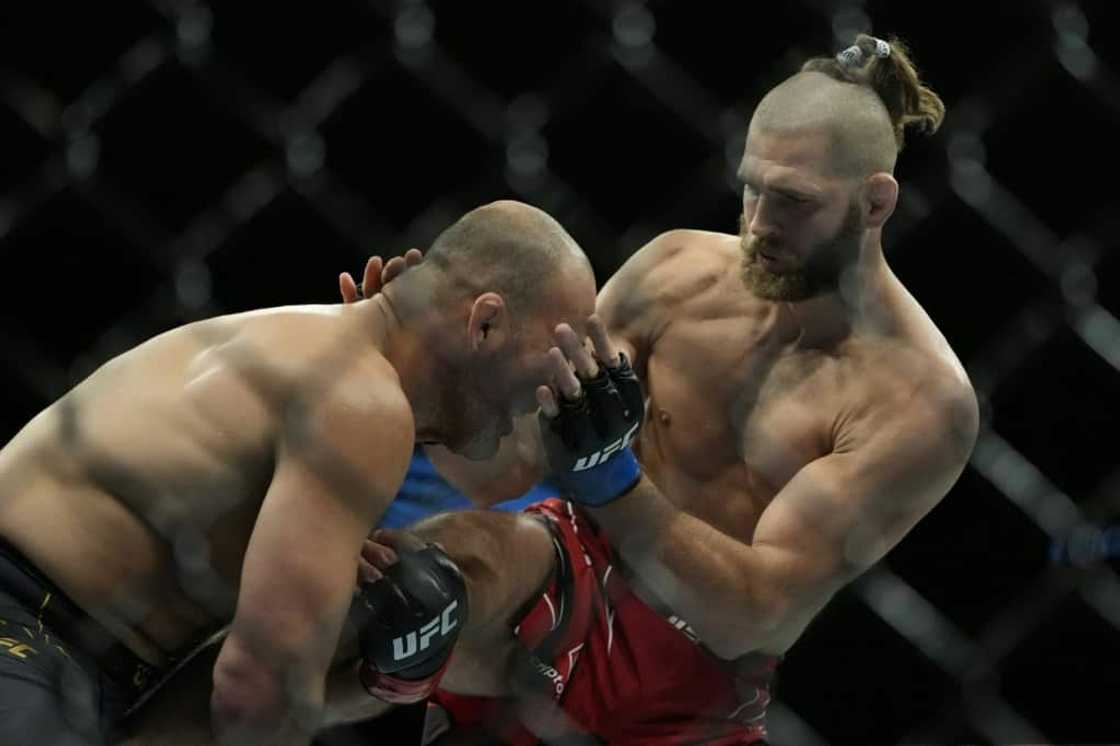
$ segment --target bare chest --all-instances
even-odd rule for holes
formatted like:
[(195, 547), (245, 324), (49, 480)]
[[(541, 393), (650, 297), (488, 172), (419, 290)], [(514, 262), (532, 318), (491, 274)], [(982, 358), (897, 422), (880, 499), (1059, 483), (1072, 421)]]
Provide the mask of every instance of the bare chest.
[(833, 429), (843, 396), (842, 365), (834, 358), (815, 351), (793, 351), (789, 336), (784, 338), (771, 319), (737, 317), (682, 321), (673, 325), (658, 341), (647, 363), (648, 415), (639, 447), (648, 473), (676, 503), (724, 530), (745, 538), (751, 535), (763, 508), (801, 467), (831, 450)]

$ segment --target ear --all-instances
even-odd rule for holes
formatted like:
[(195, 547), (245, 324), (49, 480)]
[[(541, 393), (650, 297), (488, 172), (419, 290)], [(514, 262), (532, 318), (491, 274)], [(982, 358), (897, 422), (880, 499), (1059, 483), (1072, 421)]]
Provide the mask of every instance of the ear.
[(482, 351), (500, 348), (505, 342), (509, 332), (508, 310), (501, 295), (493, 292), (487, 292), (477, 297), (472, 305), (468, 321), (468, 339), (472, 351)]
[(866, 177), (864, 184), (864, 198), (865, 228), (881, 228), (893, 213), (897, 203), (899, 187), (898, 183), (891, 174), (884, 172), (878, 172)]

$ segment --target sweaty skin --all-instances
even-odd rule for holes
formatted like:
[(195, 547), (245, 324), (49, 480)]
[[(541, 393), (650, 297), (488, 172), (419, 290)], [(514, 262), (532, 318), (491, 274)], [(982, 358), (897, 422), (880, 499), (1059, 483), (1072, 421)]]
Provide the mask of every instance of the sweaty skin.
[[(337, 635), (352, 583), (289, 597), (282, 586), (266, 592), (255, 573), (266, 572), (280, 586), (288, 562), (266, 567), (253, 564), (274, 551), (267, 536), (318, 548), (323, 565), (305, 568), (308, 581), (345, 557), (343, 577), (353, 578), (353, 559), (376, 516), (390, 500), (407, 467), (414, 432), (411, 415), (396, 373), (378, 349), (382, 321), (374, 303), (355, 307), (293, 307), (247, 313), (198, 322), (165, 333), (107, 363), (25, 426), (0, 453), (0, 533), (29, 557), (49, 578), (145, 661), (162, 666), (168, 655), (233, 617), (235, 603), (284, 607), (314, 602), (323, 604), (322, 636)], [(300, 526), (297, 520), (314, 516), (317, 530)], [(292, 525), (283, 529), (270, 523), (284, 516)]]
[[(977, 403), (963, 368), (934, 324), (890, 270), (882, 254), (881, 229), (895, 206), (898, 183), (885, 171), (856, 178), (834, 171), (827, 131), (774, 132), (751, 128), (744, 160), (744, 236), (684, 230), (667, 232), (636, 252), (601, 291), (596, 308), (614, 345), (630, 356), (647, 390), (647, 417), (636, 445), (646, 478), (630, 493), (591, 514), (615, 543), (638, 593), (652, 606), (687, 619), (709, 649), (728, 660), (752, 651), (783, 654), (836, 591), (884, 555), (946, 494), (967, 462), (977, 432)], [(528, 487), (534, 466), (541, 464), (534, 419), (523, 420), (490, 464), (472, 464), (433, 448), (433, 463), (474, 498), (486, 499), (488, 480), (498, 479), (501, 494), (515, 494)], [(487, 524), (489, 515), (460, 513), (441, 519), (449, 552), (471, 523)], [(780, 294), (797, 287), (825, 289), (819, 294), (781, 300)], [(510, 484), (510, 461), (525, 463), (522, 486)], [(813, 283), (786, 282), (801, 267), (812, 268)], [(823, 279), (838, 264), (849, 264), (833, 289)], [(749, 285), (747, 276), (780, 275), (775, 283)], [(559, 358), (562, 367), (578, 356), (569, 344)], [(508, 629), (491, 642), (495, 651), (512, 637)], [(499, 663), (481, 644), (478, 661)], [(546, 538), (526, 534), (526, 548)]]
[[(123, 638), (157, 662), (203, 629), (228, 620), (236, 604), (236, 614), (214, 668), (211, 710), (220, 743), (305, 743), (322, 725), (375, 714), (387, 707), (366, 693), (359, 679), (353, 625), (342, 638), (365, 539), (403, 480), (415, 442), (441, 445), (472, 460), (492, 457), (517, 416), (535, 410), (534, 390), (547, 376), (549, 334), (561, 320), (581, 326), (594, 307), (595, 281), (589, 262), (572, 238), (548, 214), (522, 203), (499, 201), (473, 210), (436, 237), (424, 265), (380, 292), (382, 285), (419, 260), (419, 252), (367, 267), (365, 302), (326, 308), (282, 309), (205, 322), (166, 335), (116, 360), (68, 397), (83, 407), (59, 403), (17, 440), (57, 445), (75, 430), (60, 412), (93, 409), (103, 399), (119, 426), (104, 418), (87, 425), (102, 438), (119, 437), (112, 453), (139, 472), (103, 467), (86, 504), (114, 503), (116, 520), (148, 546), (150, 571), (137, 580), (127, 575), (134, 563), (115, 554), (103, 562), (116, 572), (81, 569), (102, 535), (65, 554), (63, 563), (46, 535), (12, 519), (11, 530), (34, 561)], [(518, 519), (490, 530), (482, 525), (449, 553), (465, 573), (471, 615), (460, 638), (461, 662), (447, 679), (465, 692), (502, 693), (504, 684), (486, 666), (471, 664), (470, 649), (479, 644), (491, 656), (492, 638), (551, 572), (552, 548), (546, 532), (534, 522)], [(201, 743), (211, 738), (200, 700), (209, 694), (208, 659), (200, 656), (146, 706), (132, 733), (141, 742), (158, 742), (188, 726)], [(136, 590), (116, 606), (100, 611), (108, 588), (117, 587)], [(205, 611), (186, 621), (174, 614), (181, 606), (207, 604)], [(151, 347), (162, 376), (135, 363)], [(217, 578), (176, 577), (185, 573), (207, 574), (210, 555), (221, 565)], [(116, 366), (126, 366), (94, 394), (96, 378)], [(89, 484), (93, 470), (84, 462), (70, 468)], [(217, 602), (207, 594), (217, 585), (234, 585)], [(376, 561), (361, 566), (370, 581), (381, 575)], [(523, 560), (512, 571), (497, 572), (509, 555)], [(10, 463), (27, 463), (40, 456), (24, 449)], [(175, 541), (160, 541), (170, 520)], [(155, 519), (136, 507), (159, 505)], [(219, 482), (210, 472), (229, 475), (236, 483)], [(158, 418), (158, 427), (143, 429), (144, 418)], [(160, 499), (174, 487), (174, 500)]]
[[(690, 621), (712, 648), (730, 658), (752, 650), (783, 654), (837, 588), (882, 556), (939, 500), (960, 472), (974, 436), (974, 400), (962, 366), (932, 322), (884, 263), (873, 269), (874, 318), (827, 321), (816, 339), (805, 328), (823, 326), (813, 301), (796, 303), (762, 300), (744, 288), (740, 275), (740, 237), (699, 231), (671, 231), (633, 256), (601, 293), (598, 307), (614, 342), (632, 357), (646, 388), (649, 405), (637, 448), (648, 482), (610, 508), (594, 513), (608, 524), (633, 518), (631, 505), (653, 487), (681, 511), (658, 528), (658, 518), (643, 518), (660, 536), (643, 535), (643, 521), (614, 531), (624, 545), (634, 542), (643, 569), (653, 573), (638, 588), (647, 601), (661, 600)], [(753, 543), (775, 551), (753, 565), (735, 552)], [(646, 561), (659, 551), (670, 555), (661, 562)], [(874, 496), (864, 495), (863, 473)]]

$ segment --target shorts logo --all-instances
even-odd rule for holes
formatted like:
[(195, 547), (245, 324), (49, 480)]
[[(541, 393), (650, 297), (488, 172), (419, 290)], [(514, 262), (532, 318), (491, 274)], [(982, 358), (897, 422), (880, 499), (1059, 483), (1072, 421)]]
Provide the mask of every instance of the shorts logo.
[(616, 452), (630, 445), (641, 423), (637, 422), (622, 437), (600, 450), (579, 459), (571, 470), (577, 472), (592, 468), (599, 464), (604, 463)]
[(31, 646), (16, 639), (9, 637), (0, 637), (0, 649), (2, 649), (8, 654), (21, 659), (27, 659), (29, 653), (34, 654), (38, 654), (37, 650)]
[(459, 625), (459, 620), (452, 615), (458, 606), (458, 601), (454, 600), (440, 614), (425, 624), (419, 629), (393, 639), (393, 661), (399, 661), (410, 657), (429, 648), (433, 637), (437, 636), (444, 637)]
[(553, 667), (547, 665), (542, 661), (538, 659), (534, 659), (534, 663), (537, 669), (538, 673), (551, 681), (555, 688), (555, 692), (558, 697), (563, 693), (565, 686), (565, 682), (561, 674)]

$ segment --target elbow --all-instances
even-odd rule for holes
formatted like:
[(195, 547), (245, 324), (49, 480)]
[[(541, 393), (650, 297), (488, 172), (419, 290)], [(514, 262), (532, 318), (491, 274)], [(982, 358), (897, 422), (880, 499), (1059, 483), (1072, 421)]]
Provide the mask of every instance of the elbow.
[(279, 677), (262, 666), (255, 666), (240, 662), (239, 666), (217, 665), (214, 670), (211, 713), (217, 730), (259, 730), (261, 725), (280, 716), (285, 708)]
[(777, 596), (764, 599), (740, 599), (735, 608), (725, 611), (725, 623), (719, 625), (708, 634), (699, 634), (705, 646), (720, 659), (732, 661), (752, 652), (765, 649), (788, 624), (790, 602), (786, 597)]
[(272, 665), (248, 652), (231, 637), (224, 646), (213, 671), (213, 688), (210, 703), (211, 716), (216, 734), (246, 733), (263, 734), (275, 730), (279, 724), (304, 724), (304, 729), (314, 732), (314, 725), (321, 716), (323, 707), (322, 687), (301, 686), (295, 673)]

